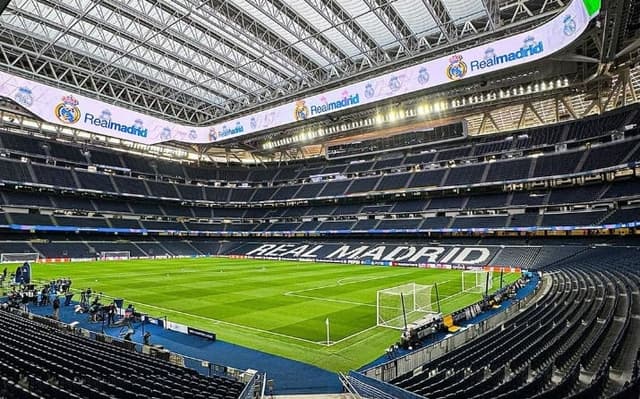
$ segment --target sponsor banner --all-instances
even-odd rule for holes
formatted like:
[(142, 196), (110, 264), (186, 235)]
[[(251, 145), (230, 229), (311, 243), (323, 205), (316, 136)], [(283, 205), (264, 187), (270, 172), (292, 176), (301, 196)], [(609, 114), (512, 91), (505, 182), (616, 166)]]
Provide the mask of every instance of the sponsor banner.
[(176, 323), (170, 321), (166, 321), (165, 328), (169, 330), (176, 331), (181, 333), (188, 334), (188, 330), (190, 328), (186, 326), (182, 324)]
[(359, 106), (430, 88), (535, 61), (552, 54), (568, 46), (586, 30), (590, 21), (600, 11), (600, 2), (596, 0), (574, 0), (560, 13), (550, 21), (532, 30), (386, 74), (292, 102), (207, 127), (193, 127), (178, 124), (109, 104), (70, 92), (0, 72), (0, 95), (12, 99), (47, 122), (73, 127), (79, 129), (146, 144), (151, 144), (174, 140), (189, 143), (211, 143), (233, 138)]
[(37, 263), (62, 263), (71, 262), (71, 258), (66, 257), (63, 257), (59, 258), (42, 258), (38, 259)]
[[(189, 233), (190, 236), (236, 236), (230, 232), (214, 231), (173, 230), (143, 229), (88, 227), (40, 225), (25, 225), (12, 224), (8, 225), (0, 225), (0, 228), (8, 228), (12, 230), (35, 231), (93, 232), (108, 233), (129, 233), (136, 234), (159, 233), (166, 233), (174, 235), (177, 233)], [(542, 226), (520, 227), (488, 228), (433, 229), (416, 230), (416, 232), (423, 233), (439, 232), (439, 233), (462, 232), (478, 232), (515, 231), (524, 232), (549, 231), (601, 230), (606, 229), (633, 228), (640, 226), (640, 222), (633, 221), (633, 222), (588, 226)], [(344, 234), (358, 234), (363, 231), (340, 230), (336, 231), (306, 232), (309, 233), (319, 233), (324, 236), (330, 236), (337, 233)], [(274, 235), (269, 232), (251, 232), (243, 237), (262, 237), (283, 236), (282, 231), (279, 235)], [(380, 234), (384, 232), (380, 230), (368, 230), (367, 233), (372, 234)], [(298, 231), (286, 232), (292, 235), (301, 233)], [(388, 235), (394, 231), (386, 231)]]
[(520, 267), (502, 266), (486, 266), (482, 268), (485, 271), (495, 272), (500, 273), (500, 272), (509, 273), (519, 273), (523, 271)]
[(215, 341), (216, 339), (216, 334), (214, 333), (209, 332), (190, 327), (187, 327), (188, 331), (188, 335), (191, 335), (200, 337), (208, 340)]

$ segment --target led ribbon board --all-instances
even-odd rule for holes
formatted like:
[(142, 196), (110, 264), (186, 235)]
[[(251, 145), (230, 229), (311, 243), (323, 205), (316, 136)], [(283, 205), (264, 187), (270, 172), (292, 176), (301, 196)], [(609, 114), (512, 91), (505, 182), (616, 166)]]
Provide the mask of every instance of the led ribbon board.
[(565, 48), (580, 36), (600, 10), (600, 0), (574, 0), (570, 5), (550, 21), (530, 31), (419, 64), (283, 105), (207, 127), (191, 127), (170, 122), (59, 89), (0, 72), (0, 95), (12, 99), (47, 122), (74, 127), (78, 129), (146, 144), (153, 144), (173, 140), (189, 143), (211, 143), (250, 134), (331, 113), (431, 88), (538, 60)]

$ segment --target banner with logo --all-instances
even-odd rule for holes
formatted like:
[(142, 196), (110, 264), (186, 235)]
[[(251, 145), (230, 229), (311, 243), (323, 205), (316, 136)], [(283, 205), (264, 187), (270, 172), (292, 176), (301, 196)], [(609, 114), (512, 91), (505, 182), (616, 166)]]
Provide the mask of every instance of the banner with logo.
[(70, 126), (78, 129), (146, 144), (151, 144), (174, 140), (190, 143), (211, 143), (233, 138), (363, 105), (473, 77), (538, 60), (562, 49), (569, 45), (585, 31), (591, 19), (597, 15), (600, 9), (600, 0), (574, 0), (568, 7), (550, 21), (530, 31), (392, 72), (303, 99), (207, 127), (191, 127), (170, 122), (59, 89), (0, 72), (0, 96), (10, 98), (48, 122)]

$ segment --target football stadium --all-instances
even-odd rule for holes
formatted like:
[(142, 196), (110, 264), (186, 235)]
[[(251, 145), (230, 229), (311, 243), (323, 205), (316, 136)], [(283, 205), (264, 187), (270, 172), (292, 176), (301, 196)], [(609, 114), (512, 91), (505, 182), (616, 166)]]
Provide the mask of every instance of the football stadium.
[(640, 0), (0, 0), (0, 398), (319, 399), (639, 399), (640, 391)]

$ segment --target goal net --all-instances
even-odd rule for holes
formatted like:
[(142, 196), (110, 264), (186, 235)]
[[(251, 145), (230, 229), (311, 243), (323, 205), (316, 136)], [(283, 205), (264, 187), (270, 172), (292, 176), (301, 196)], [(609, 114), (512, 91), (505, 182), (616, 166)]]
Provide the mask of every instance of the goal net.
[(104, 251), (100, 253), (100, 259), (103, 260), (129, 260), (130, 258), (130, 251)]
[[(480, 270), (466, 270), (462, 272), (462, 291), (466, 292), (479, 293), (485, 294), (485, 287), (490, 291), (492, 287), (493, 277), (492, 272)], [(488, 287), (486, 287), (487, 281), (488, 276)]]
[(0, 256), (0, 263), (23, 263), (25, 262), (34, 263), (38, 262), (39, 258), (39, 253), (2, 253)]
[(404, 310), (406, 314), (406, 322), (409, 324), (421, 318), (427, 314), (433, 313), (431, 297), (432, 289), (433, 285), (422, 285), (414, 283), (410, 283), (377, 291), (377, 325), (391, 328), (402, 329), (406, 326), (403, 313), (403, 298), (404, 300)]

